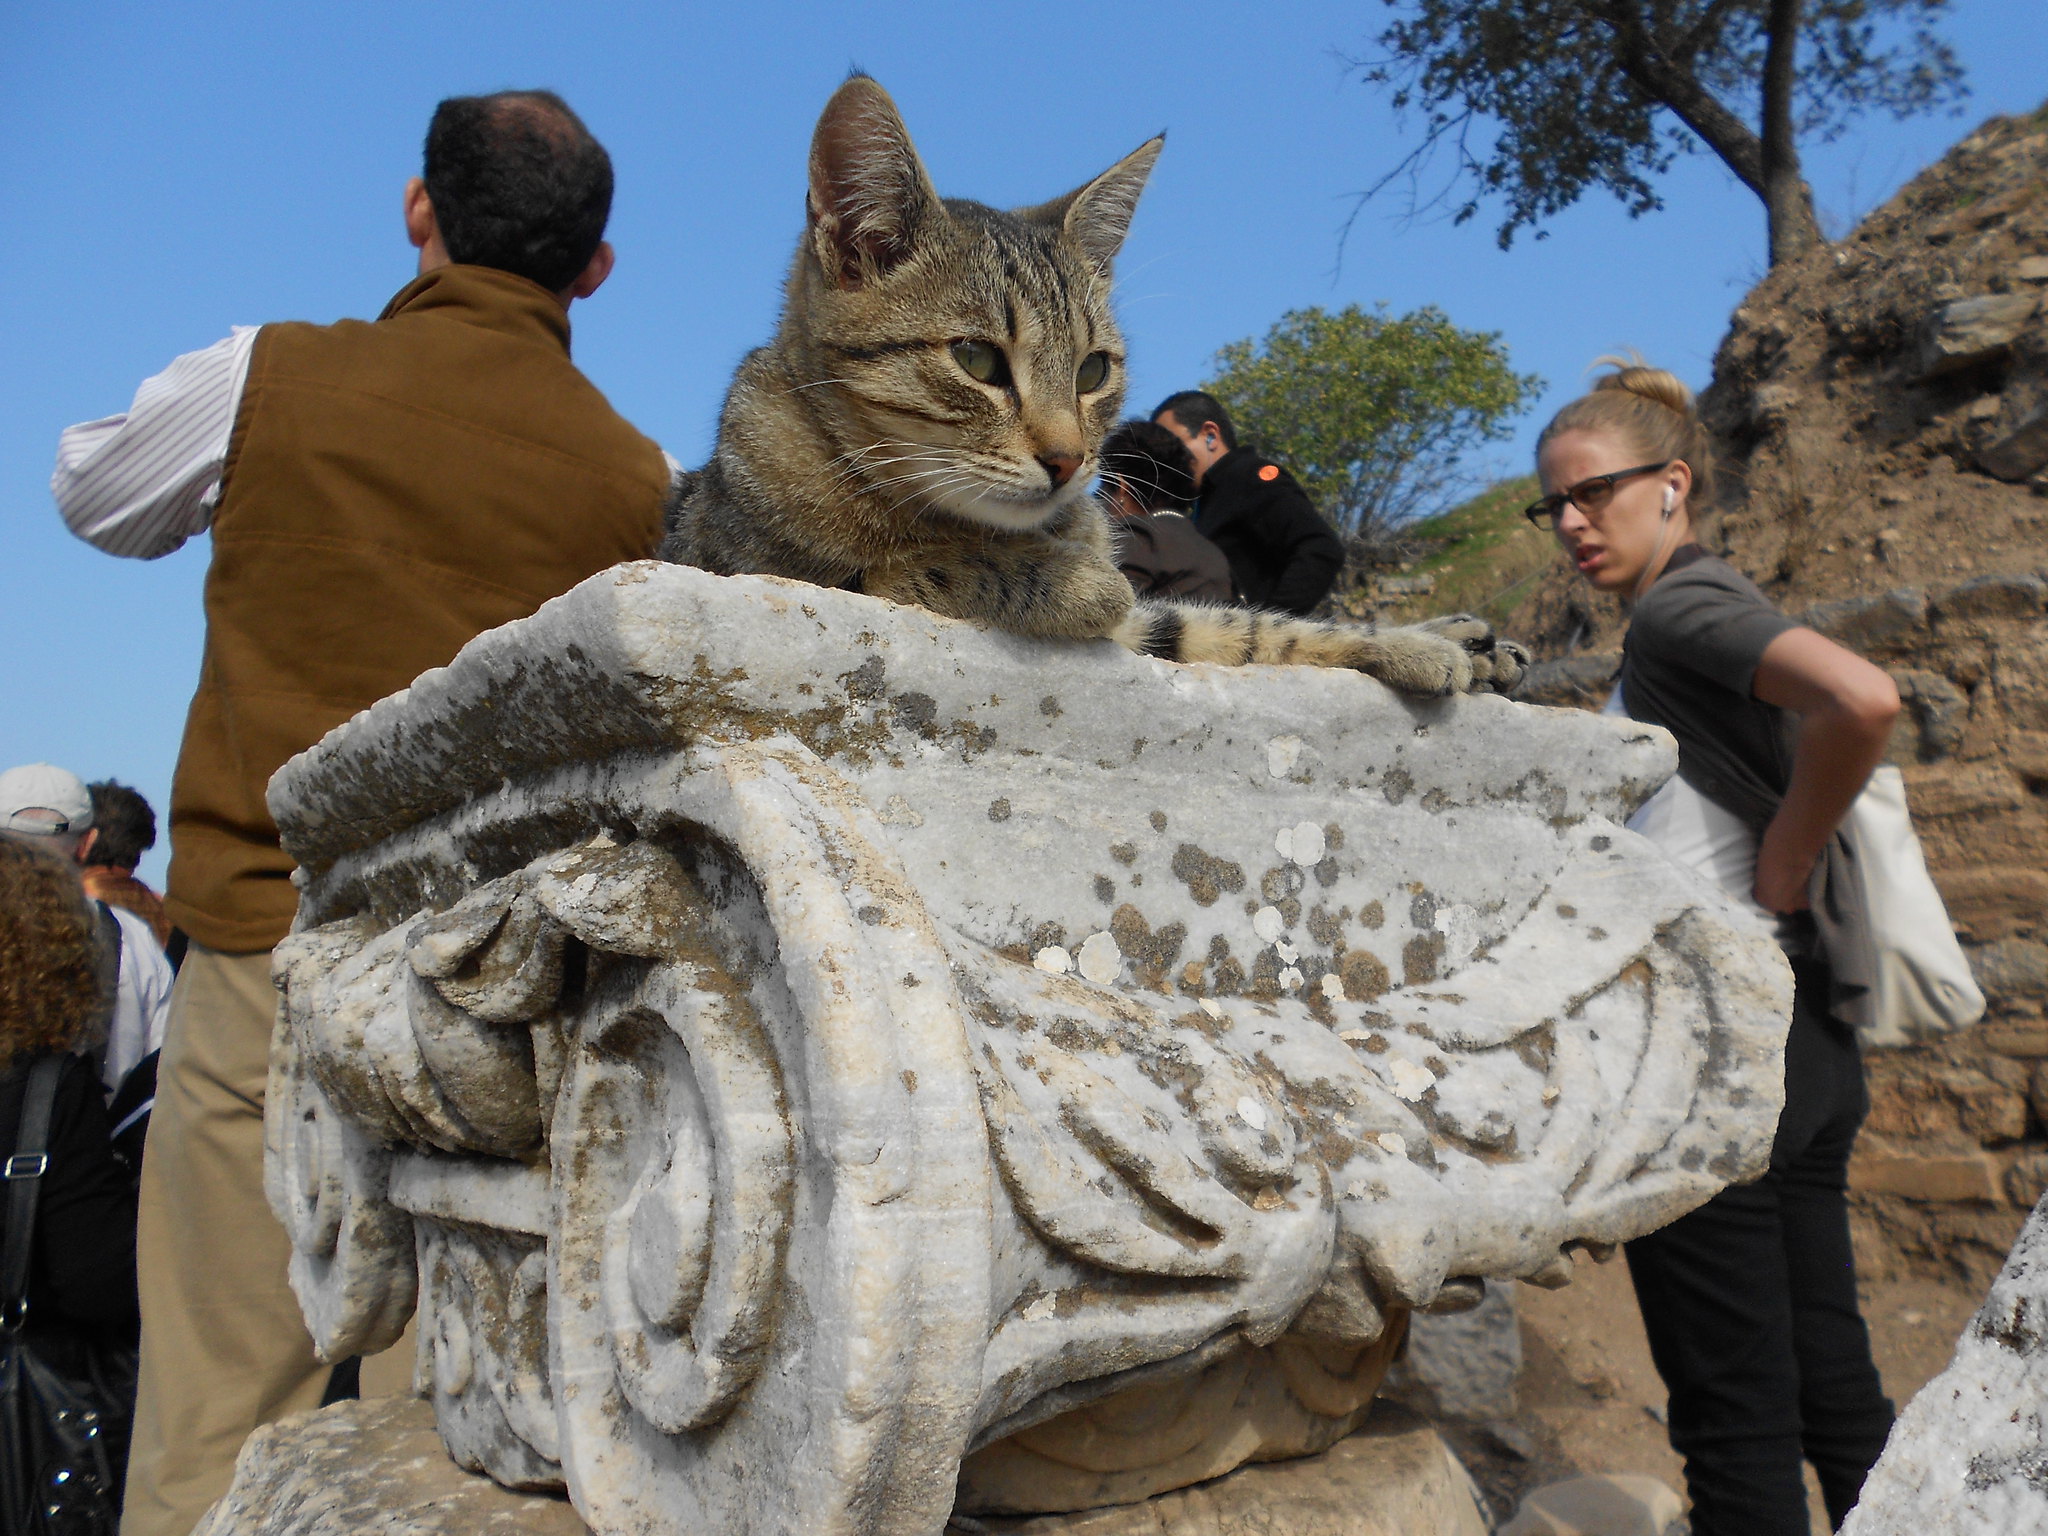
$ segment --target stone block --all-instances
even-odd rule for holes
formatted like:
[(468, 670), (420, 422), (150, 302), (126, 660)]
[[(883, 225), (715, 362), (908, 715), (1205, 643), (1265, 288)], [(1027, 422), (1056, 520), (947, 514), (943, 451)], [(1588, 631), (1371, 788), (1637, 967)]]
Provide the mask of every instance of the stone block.
[(2032, 292), (1986, 295), (1953, 301), (1935, 310), (1923, 327), (1918, 363), (1921, 376), (1932, 377), (1997, 360), (2033, 316), (2039, 300)]
[[(1648, 1233), (1764, 1166), (1781, 1106), (1790, 973), (1768, 934), (1619, 823), (1673, 771), (1670, 737), (1644, 724), (1478, 696), (1421, 701), (1326, 668), (1173, 666), (1110, 646), (1040, 644), (846, 592), (639, 561), (598, 575), (349, 721), (273, 778), (270, 807), (304, 878), (297, 927), (275, 956), (283, 1007), (267, 1107), (267, 1187), (308, 1329), (329, 1358), (385, 1344), (415, 1311), (438, 1427), (453, 1457), (513, 1487), (564, 1486), (603, 1536), (868, 1536), (1099, 1508), (1329, 1447), (1359, 1423), (1407, 1315), (1490, 1278), (1566, 1279), (1575, 1250)], [(1178, 1507), (1237, 1531), (1200, 1493)], [(1047, 1476), (984, 1480), (997, 1461)]]
[(2014, 808), (2025, 803), (2026, 793), (2018, 778), (2002, 764), (1994, 762), (1908, 766), (1903, 770), (1909, 807), (1916, 818), (1943, 817)]
[(1136, 1503), (1066, 1514), (1026, 1518), (954, 1517), (946, 1536), (1245, 1536), (1262, 1531), (1294, 1536), (1485, 1536), (1486, 1528), (1468, 1476), (1427, 1422), (1390, 1404), (1382, 1404), (1365, 1427), (1318, 1456), (1247, 1466), (1223, 1478)]
[(2013, 270), (2015, 280), (2027, 283), (2048, 283), (2048, 255), (2023, 257), (2016, 264)]
[(1993, 1536), (2048, 1530), (2048, 1480), (2040, 1475), (2048, 1450), (2044, 1442), (2042, 1406), (2048, 1395), (2048, 1209), (2036, 1205), (1980, 1310), (1965, 1329), (1948, 1368), (1920, 1390), (1902, 1412), (1863, 1488), (1861, 1500), (1840, 1527), (1840, 1536)]
[(1936, 592), (1929, 603), (1936, 622), (1968, 618), (2025, 618), (2040, 615), (2048, 595), (2048, 584), (2034, 576), (2023, 574), (1990, 574)]
[(1489, 1282), (1479, 1305), (1467, 1311), (1449, 1314), (1418, 1314), (1411, 1319), (1406, 1352), (1390, 1372), (1383, 1393), (1434, 1419), (1488, 1420), (1513, 1418), (1517, 1411), (1516, 1386), (1522, 1364), (1521, 1337), (1512, 1284)]
[(1678, 1494), (1656, 1478), (1638, 1475), (1597, 1474), (1578, 1477), (1538, 1488), (1525, 1497), (1515, 1516), (1502, 1528), (1498, 1536), (1661, 1536), (1684, 1510)]
[[(1994, 1020), (1977, 1027), (1977, 1038), (1982, 1047), (2003, 1057), (2027, 1060), (2048, 1057), (2048, 1021), (2038, 1017)], [(2036, 1111), (2044, 1123), (2048, 1123), (2048, 1115)]]
[(2035, 927), (2048, 917), (2048, 871), (2026, 865), (1987, 865), (1935, 870), (1933, 876), (1954, 925), (1965, 940), (1982, 944), (2011, 936), (2017, 929)]
[(1997, 1202), (2001, 1183), (1995, 1160), (1981, 1152), (1936, 1153), (1884, 1150), (1865, 1141), (1859, 1144), (1849, 1166), (1849, 1188), (1860, 1193), (1890, 1195), (1923, 1202)]
[(1611, 693), (1620, 665), (1620, 653), (1603, 652), (1578, 655), (1539, 663), (1527, 670), (1514, 696), (1522, 701), (1541, 705), (1599, 709)]
[(1962, 743), (1969, 716), (1969, 697), (1953, 681), (1939, 673), (1902, 667), (1891, 671), (1906, 713), (1894, 735), (1892, 758), (1900, 764), (1935, 761), (1953, 754)]
[(257, 1429), (242, 1446), (229, 1492), (201, 1519), (192, 1536), (588, 1536), (588, 1529), (563, 1497), (513, 1492), (454, 1464), (437, 1433), (433, 1405), (417, 1397), (350, 1401), (286, 1418)]
[(1905, 644), (1925, 637), (1928, 632), (1928, 603), (1919, 588), (1898, 588), (1872, 596), (1836, 600), (1813, 605), (1801, 617), (1803, 624), (1851, 648), (1870, 649)]
[(1975, 458), (1985, 472), (2007, 482), (2021, 482), (2048, 465), (2048, 406), (2030, 416), (2011, 432), (1978, 450)]
[(2005, 756), (2009, 765), (2030, 787), (2048, 783), (2048, 732), (2016, 730), (2008, 733), (2004, 745)]
[(1967, 953), (1975, 976), (1987, 999), (1994, 1003), (2024, 1002), (2048, 997), (2048, 946), (2032, 940), (2013, 938), (1988, 944)]
[(2007, 1198), (2013, 1205), (2031, 1209), (2048, 1189), (2048, 1151), (2034, 1150), (2020, 1155), (2007, 1167), (2004, 1183)]
[(1952, 1140), (1963, 1137), (1980, 1144), (2002, 1144), (2020, 1139), (2026, 1132), (2028, 1070), (2021, 1065), (1987, 1060), (1979, 1064), (1956, 1063), (1915, 1054), (1874, 1055), (1868, 1065), (1872, 1107), (1865, 1127), (1872, 1136), (1901, 1142), (1937, 1138)]

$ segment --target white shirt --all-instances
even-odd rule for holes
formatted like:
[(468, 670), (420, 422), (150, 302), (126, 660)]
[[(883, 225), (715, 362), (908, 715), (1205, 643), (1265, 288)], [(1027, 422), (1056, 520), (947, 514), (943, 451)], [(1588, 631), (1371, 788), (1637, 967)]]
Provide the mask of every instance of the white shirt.
[(241, 400), (258, 327), (235, 327), (230, 336), (207, 348), (181, 356), (140, 386), (128, 412), (68, 427), (62, 432), (50, 488), (65, 522), (72, 532), (110, 554), (147, 559), (166, 555), (209, 526), (220, 495), (222, 469)]
[[(1780, 919), (1755, 900), (1754, 889), (1758, 840), (1746, 823), (1674, 774), (1627, 822), (1627, 827), (1656, 843), (1667, 855), (1703, 875), (1730, 895), (1743, 908), (1775, 931)], [(1626, 716), (1622, 688), (1618, 681), (1602, 713)]]
[[(220, 497), (222, 471), (247, 378), (252, 350), (260, 327), (238, 326), (219, 343), (181, 356), (140, 386), (127, 413), (70, 426), (61, 433), (51, 490), (67, 526), (82, 539), (111, 554), (148, 560), (168, 554), (209, 527)], [(664, 452), (673, 483), (685, 471)]]
[(139, 1061), (162, 1046), (173, 980), (172, 970), (148, 923), (135, 913), (111, 904), (108, 908), (121, 928), (121, 951), (115, 1006), (109, 1025), (101, 1081), (111, 1093)]

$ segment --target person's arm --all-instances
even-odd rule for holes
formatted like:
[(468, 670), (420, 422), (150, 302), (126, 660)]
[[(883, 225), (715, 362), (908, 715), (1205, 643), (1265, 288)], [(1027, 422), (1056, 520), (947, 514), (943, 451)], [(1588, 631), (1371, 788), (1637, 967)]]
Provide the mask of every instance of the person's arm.
[(171, 552), (209, 525), (219, 495), (221, 472), (239, 405), (258, 328), (238, 326), (229, 337), (203, 350), (183, 355), (139, 388), (127, 413), (68, 427), (61, 435), (50, 487), (65, 522), (74, 533), (109, 554), (151, 559)]
[(1775, 637), (1763, 652), (1751, 684), (1755, 698), (1795, 713), (1799, 723), (1793, 770), (1781, 807), (1760, 838), (1754, 888), (1756, 900), (1771, 912), (1790, 912), (1806, 908), (1808, 878), (1826, 843), (1882, 759), (1901, 702), (1895, 685), (1887, 673), (1810, 629), (1793, 628)]
[(1269, 606), (1300, 616), (1310, 613), (1328, 593), (1345, 558), (1342, 543), (1333, 529), (1315, 510), (1306, 493), (1289, 476), (1278, 480), (1263, 512), (1264, 534), (1286, 553), (1268, 600)]

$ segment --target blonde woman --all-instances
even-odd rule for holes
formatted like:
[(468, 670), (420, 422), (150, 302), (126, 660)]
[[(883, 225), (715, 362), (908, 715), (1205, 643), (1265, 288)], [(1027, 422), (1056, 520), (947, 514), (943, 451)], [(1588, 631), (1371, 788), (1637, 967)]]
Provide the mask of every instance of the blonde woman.
[(1669, 372), (1607, 358), (1618, 365), (1550, 422), (1537, 444), (1542, 499), (1527, 510), (1589, 583), (1630, 605), (1623, 666), (1609, 710), (1666, 727), (1679, 742), (1679, 772), (1629, 823), (1720, 886), (1778, 933), (1797, 986), (1786, 1050), (1786, 1100), (1768, 1172), (1625, 1249), (1655, 1361), (1669, 1391), (1670, 1441), (1685, 1458), (1695, 1536), (1809, 1536), (1802, 1459), (1815, 1466), (1832, 1525), (1847, 1515), (1892, 1423), (1858, 1307), (1845, 1200), (1848, 1155), (1868, 1105), (1854, 1031), (1830, 1014), (1841, 995), (1807, 908), (1827, 842), (1882, 756), (1900, 700), (1887, 674), (1778, 612), (1747, 578), (1694, 542), (1692, 512), (1712, 499), (1712, 460), (1691, 392)]

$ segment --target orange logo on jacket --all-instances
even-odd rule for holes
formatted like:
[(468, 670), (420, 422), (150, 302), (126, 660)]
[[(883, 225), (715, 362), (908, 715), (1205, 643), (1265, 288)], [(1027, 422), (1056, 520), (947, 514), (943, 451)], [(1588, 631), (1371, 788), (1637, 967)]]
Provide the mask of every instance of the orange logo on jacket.
[(1280, 471), (1277, 465), (1268, 464), (1260, 468), (1258, 472), (1258, 478), (1264, 481), (1270, 482), (1278, 478)]

